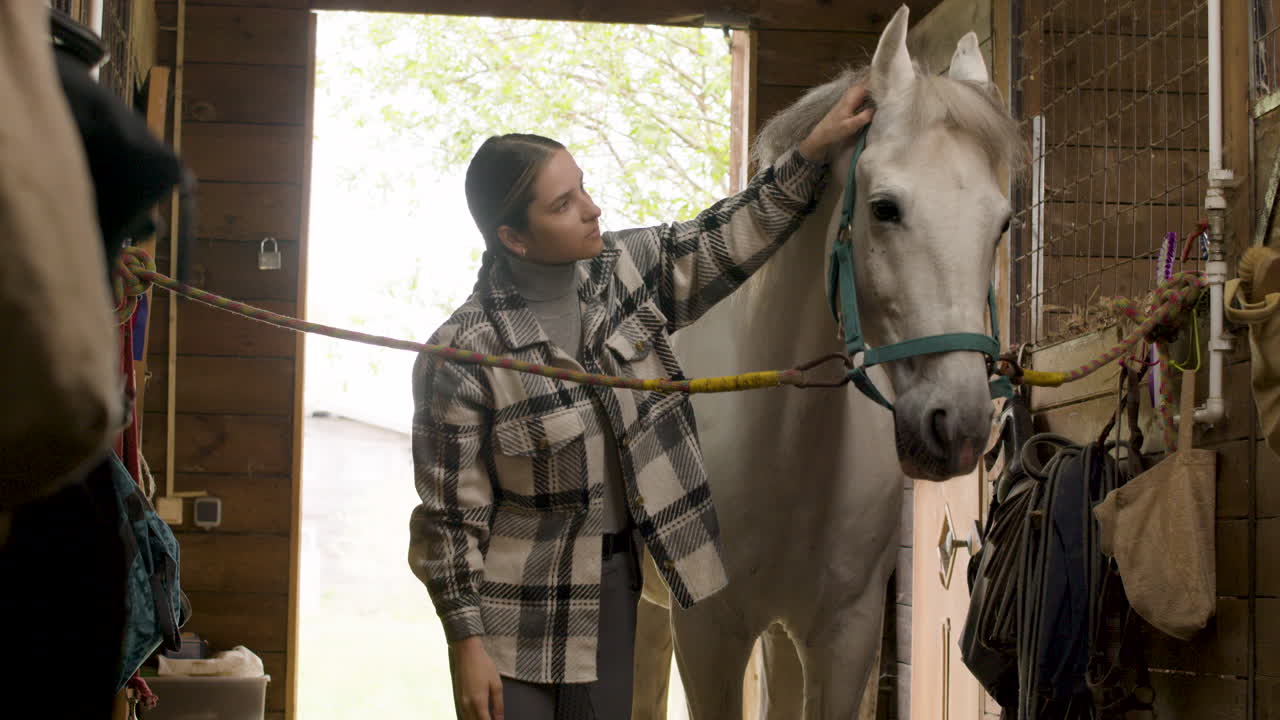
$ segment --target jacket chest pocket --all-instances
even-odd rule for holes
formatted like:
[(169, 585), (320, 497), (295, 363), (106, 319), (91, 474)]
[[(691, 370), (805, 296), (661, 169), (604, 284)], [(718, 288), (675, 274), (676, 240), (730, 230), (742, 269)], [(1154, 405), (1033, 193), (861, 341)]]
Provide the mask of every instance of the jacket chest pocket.
[(666, 335), (666, 319), (651, 299), (641, 305), (636, 311), (621, 320), (605, 340), (605, 345), (610, 351), (622, 374), (629, 377), (658, 378), (666, 377), (671, 373), (662, 356), (671, 354)]
[(496, 423), (493, 432), (500, 495), (498, 503), (509, 507), (530, 510), (557, 511), (585, 509), (588, 504), (588, 460), (586, 452), (585, 427), (578, 408), (568, 407), (543, 414)]
[[(671, 347), (666, 328), (666, 318), (651, 300), (641, 305), (635, 312), (623, 319), (604, 340), (612, 359), (617, 366), (616, 372), (624, 377), (648, 379), (683, 379), (683, 375)], [(635, 411), (642, 418), (655, 419), (685, 399), (678, 393), (647, 392), (635, 394)]]

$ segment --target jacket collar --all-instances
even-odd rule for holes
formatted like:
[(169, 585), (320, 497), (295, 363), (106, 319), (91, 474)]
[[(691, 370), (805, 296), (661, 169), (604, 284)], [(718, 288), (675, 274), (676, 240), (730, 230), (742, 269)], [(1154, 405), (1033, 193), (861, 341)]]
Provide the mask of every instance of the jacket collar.
[[(490, 266), (479, 288), (479, 300), (503, 344), (512, 352), (551, 342), (512, 281), (510, 269), (506, 255), (494, 253), (487, 259)], [(590, 260), (577, 263), (577, 292), (579, 301), (591, 304), (606, 290), (620, 251), (612, 239), (606, 235), (605, 247), (599, 255)]]

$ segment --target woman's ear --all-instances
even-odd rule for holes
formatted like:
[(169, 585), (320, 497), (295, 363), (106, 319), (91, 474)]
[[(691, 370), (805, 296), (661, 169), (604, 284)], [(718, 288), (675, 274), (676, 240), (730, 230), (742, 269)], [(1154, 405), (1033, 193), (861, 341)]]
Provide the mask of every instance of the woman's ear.
[(502, 225), (497, 229), (498, 237), (501, 242), (510, 252), (519, 257), (523, 257), (527, 254), (528, 246), (528, 239), (526, 235), (507, 225)]

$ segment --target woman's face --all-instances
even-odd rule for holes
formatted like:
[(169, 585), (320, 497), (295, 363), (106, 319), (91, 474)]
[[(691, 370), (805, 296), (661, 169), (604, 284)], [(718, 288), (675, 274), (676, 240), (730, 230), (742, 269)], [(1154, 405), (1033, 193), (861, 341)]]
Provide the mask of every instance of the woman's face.
[(603, 247), (598, 219), (602, 213), (585, 190), (582, 171), (567, 150), (557, 150), (547, 160), (534, 181), (534, 197), (528, 209), (528, 232), (522, 232), (508, 226), (499, 227), (499, 236), (506, 247), (517, 255), (527, 260), (544, 264), (565, 264), (594, 257), (600, 253)]

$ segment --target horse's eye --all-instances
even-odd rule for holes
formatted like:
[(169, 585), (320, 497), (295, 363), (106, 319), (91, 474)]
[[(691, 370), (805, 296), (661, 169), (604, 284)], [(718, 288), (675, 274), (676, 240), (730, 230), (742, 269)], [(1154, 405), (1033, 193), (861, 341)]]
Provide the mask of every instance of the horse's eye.
[(872, 214), (877, 221), (896, 223), (901, 221), (901, 215), (900, 210), (896, 203), (890, 200), (876, 200), (871, 203)]

